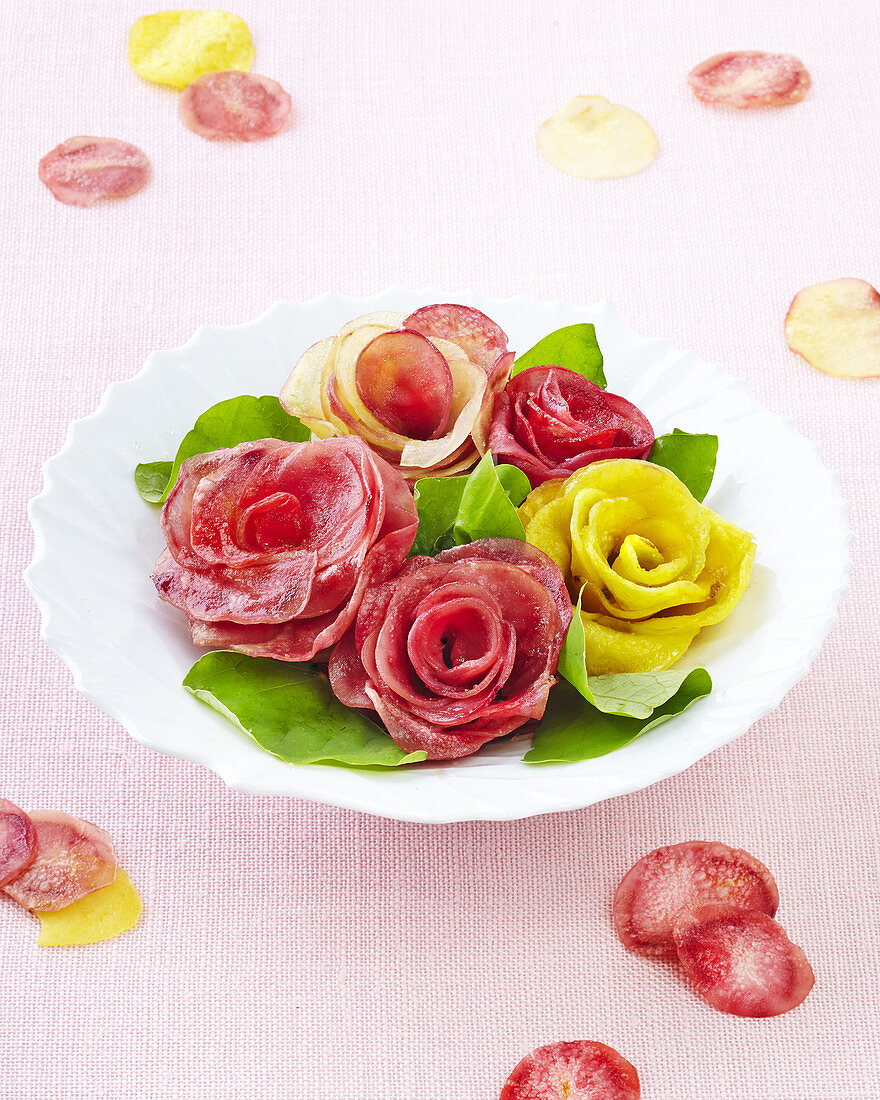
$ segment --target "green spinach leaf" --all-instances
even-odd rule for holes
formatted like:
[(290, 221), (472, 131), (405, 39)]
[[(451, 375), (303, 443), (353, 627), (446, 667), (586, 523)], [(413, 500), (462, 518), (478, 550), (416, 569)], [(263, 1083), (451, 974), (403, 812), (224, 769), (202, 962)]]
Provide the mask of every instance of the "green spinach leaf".
[(603, 368), (603, 357), (597, 341), (594, 324), (584, 323), (564, 327), (552, 332), (516, 359), (512, 371), (513, 376), (533, 366), (554, 365), (573, 370), (605, 389), (607, 385)]
[(672, 433), (657, 437), (647, 459), (670, 470), (685, 484), (696, 500), (702, 501), (708, 493), (714, 476), (718, 446), (718, 437), (710, 434), (691, 434), (675, 428)]
[(173, 462), (163, 461), (138, 464), (134, 473), (135, 485), (141, 496), (150, 503), (163, 503), (174, 486), (181, 465), (186, 459), (218, 449), (234, 447), (241, 443), (266, 438), (275, 438), (295, 442), (307, 441), (312, 434), (297, 418), (288, 414), (274, 395), (258, 397), (243, 395), (216, 404), (203, 413), (181, 442)]
[(425, 760), (425, 752), (404, 753), (384, 730), (360, 712), (346, 707), (333, 695), (326, 674), (315, 665), (284, 662), (227, 651), (213, 651), (200, 658), (190, 670), (182, 683), (185, 689), (229, 720), (274, 756), (287, 762), (301, 764), (323, 763), (354, 767), (392, 767)]

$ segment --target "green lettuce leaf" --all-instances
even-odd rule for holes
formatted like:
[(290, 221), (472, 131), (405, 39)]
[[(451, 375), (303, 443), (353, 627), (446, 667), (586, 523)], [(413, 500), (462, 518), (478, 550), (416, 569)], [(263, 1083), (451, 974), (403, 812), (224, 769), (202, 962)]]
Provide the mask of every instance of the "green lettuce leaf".
[(245, 395), (217, 403), (202, 414), (181, 442), (173, 462), (163, 461), (139, 464), (134, 471), (135, 485), (141, 496), (150, 503), (162, 503), (168, 496), (176, 481), (181, 464), (188, 458), (222, 448), (232, 448), (241, 443), (266, 438), (274, 438), (294, 442), (307, 441), (311, 436), (310, 431), (295, 417), (288, 414), (275, 396), (256, 397)]
[(675, 428), (672, 433), (657, 437), (647, 459), (668, 469), (685, 484), (696, 500), (703, 501), (711, 486), (714, 475), (718, 446), (718, 437), (714, 435), (688, 433)]
[(580, 612), (582, 591), (574, 608), (574, 613), (561, 650), (558, 667), (559, 674), (573, 686), (587, 703), (604, 713), (637, 719), (647, 719), (658, 708), (674, 697), (691, 673), (683, 670), (671, 670), (647, 673), (622, 673), (588, 677), (585, 656), (585, 634)]
[(573, 370), (605, 389), (607, 385), (603, 368), (603, 357), (597, 341), (594, 324), (585, 323), (563, 327), (546, 336), (533, 347), (515, 360), (512, 376), (531, 367), (545, 365), (556, 365)]
[(508, 537), (524, 539), (524, 529), (516, 511), (530, 490), (528, 479), (518, 468), (504, 464), (493, 466), (491, 455), (487, 454), (470, 474), (446, 478), (425, 478), (416, 482), (414, 496), (419, 516), (419, 526), (410, 556), (421, 555), (432, 556), (445, 549), (487, 537)]
[(284, 761), (299, 764), (320, 763), (354, 767), (392, 767), (425, 760), (426, 752), (404, 753), (384, 730), (361, 713), (345, 706), (333, 695), (326, 674), (315, 665), (283, 662), (226, 651), (212, 651), (196, 662), (182, 682), (186, 690), (221, 714), (273, 755)]
[(697, 669), (686, 674), (677, 691), (662, 705), (653, 710), (649, 718), (638, 718), (603, 712), (587, 702), (571, 684), (561, 680), (551, 691), (546, 711), (535, 732), (532, 746), (522, 759), (531, 764), (571, 762), (603, 756), (624, 746), (652, 728), (682, 712), (694, 702), (710, 693), (712, 684), (707, 670)]

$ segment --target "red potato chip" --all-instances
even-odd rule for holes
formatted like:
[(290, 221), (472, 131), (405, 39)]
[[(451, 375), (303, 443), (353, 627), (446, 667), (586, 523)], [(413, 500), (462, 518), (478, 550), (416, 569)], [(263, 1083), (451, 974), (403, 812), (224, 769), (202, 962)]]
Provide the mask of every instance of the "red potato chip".
[(422, 307), (404, 320), (402, 327), (419, 333), (429, 339), (433, 337), (450, 341), (462, 349), (470, 361), (482, 367), (489, 373), (507, 349), (508, 337), (497, 323), (479, 310), (459, 304), (444, 303)]
[(192, 132), (209, 139), (230, 139), (244, 141), (262, 140), (280, 132), (287, 122), (291, 109), (291, 98), (278, 83), (264, 76), (233, 70), (208, 73), (193, 81), (184, 91), (179, 104), (179, 117)]
[(39, 177), (55, 198), (64, 204), (87, 207), (101, 200), (127, 197), (140, 191), (147, 184), (151, 169), (150, 162), (142, 151), (135, 146), (117, 139), (89, 137), (73, 137), (62, 143), (41, 159), (39, 166)]
[(33, 912), (56, 911), (113, 882), (116, 876), (117, 862), (113, 843), (108, 834), (90, 822), (57, 811), (33, 811), (29, 816), (34, 826), (36, 843), (33, 861), (17, 878), (4, 887), (6, 893), (24, 907)]
[(785, 320), (785, 336), (790, 349), (818, 370), (834, 376), (860, 378), (880, 376), (880, 296), (872, 285), (858, 278), (842, 278), (804, 288), (795, 295)]
[(433, 439), (443, 434), (447, 426), (453, 398), (453, 380), (447, 361), (431, 342), (419, 333), (403, 329), (378, 335), (361, 351), (356, 361), (355, 378), (357, 392), (366, 407), (380, 422), (393, 431), (414, 439)]
[(745, 851), (733, 849), (719, 842), (694, 841), (658, 848), (639, 860), (624, 877), (616, 891), (613, 904), (613, 918), (618, 937), (629, 951), (649, 955), (674, 955), (673, 925), (680, 914), (708, 904), (723, 903), (742, 909), (759, 911), (772, 917), (778, 908), (778, 891), (772, 875), (766, 867)]
[(538, 1048), (519, 1063), (509, 1077), (501, 1093), (500, 1100), (640, 1100), (640, 1085), (637, 1070), (614, 1049), (598, 1042), (582, 1040), (556, 1043)]
[(675, 925), (674, 936), (679, 960), (685, 973), (703, 999), (722, 1012), (744, 1017), (768, 1017), (786, 1013), (802, 1003), (814, 985), (814, 974), (801, 948), (792, 943), (780, 925), (767, 914), (726, 905), (709, 905), (684, 915)]
[(774, 54), (757, 51), (740, 51), (718, 54), (697, 65), (688, 75), (688, 83), (695, 96), (703, 102), (743, 109), (770, 106), (783, 106), (793, 104), (803, 99), (810, 87), (810, 75), (799, 58), (784, 54)]
[(35, 829), (28, 815), (8, 800), (0, 799), (0, 888), (19, 876), (29, 865), (34, 855), (36, 840)]

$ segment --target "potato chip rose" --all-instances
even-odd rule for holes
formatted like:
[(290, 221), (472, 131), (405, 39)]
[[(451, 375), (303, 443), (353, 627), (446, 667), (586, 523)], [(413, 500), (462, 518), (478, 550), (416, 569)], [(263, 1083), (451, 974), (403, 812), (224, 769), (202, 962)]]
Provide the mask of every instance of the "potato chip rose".
[(492, 395), (506, 383), (513, 360), (503, 330), (481, 312), (458, 304), (426, 306), (407, 317), (399, 312), (376, 312), (348, 322), (335, 337), (323, 339), (303, 353), (279, 395), (282, 405), (321, 438), (357, 434), (410, 481), (426, 476), (450, 476), (470, 470), (485, 451)]
[(194, 643), (290, 661), (308, 661), (340, 639), (354, 618), (366, 588), (397, 571), (413, 544), (418, 522), (415, 504), (404, 480), (358, 438), (293, 443), (268, 438), (193, 457), (182, 464), (176, 484), (162, 510), (162, 527), (168, 544), (152, 577), (160, 597), (187, 613)]
[(491, 538), (447, 550), (434, 557), (411, 557), (397, 575), (366, 592), (355, 624), (333, 651), (329, 666), (330, 683), (337, 697), (349, 707), (374, 709), (397, 744), (406, 751), (425, 750), (429, 759), (453, 759), (473, 753), (487, 742), (542, 717), (572, 612), (562, 575), (548, 556), (519, 539)]
[(643, 412), (623, 398), (607, 392), (575, 371), (553, 365), (528, 368), (512, 378), (505, 390), (495, 396), (489, 435), (489, 445), (495, 460), (516, 466), (526, 474), (533, 488), (552, 478), (563, 478), (591, 462), (612, 458), (646, 458), (654, 442), (654, 431)]
[(679, 479), (660, 465), (632, 459), (613, 459), (590, 465), (561, 481), (549, 481), (530, 493), (520, 510), (528, 541), (545, 551), (561, 568), (573, 598), (582, 590), (582, 617), (586, 638), (586, 662), (589, 675), (665, 670), (684, 654), (702, 628), (722, 621), (733, 609), (749, 583), (755, 549), (754, 538), (696, 501)]

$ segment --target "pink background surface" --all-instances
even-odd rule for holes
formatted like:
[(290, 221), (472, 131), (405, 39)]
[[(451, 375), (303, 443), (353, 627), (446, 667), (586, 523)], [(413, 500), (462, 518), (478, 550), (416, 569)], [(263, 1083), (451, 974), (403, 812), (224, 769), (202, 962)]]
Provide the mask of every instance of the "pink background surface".
[[(204, 142), (176, 121), (176, 93), (139, 82), (125, 61), (127, 27), (146, 7), (130, 0), (59, 1), (4, 10), (3, 278), (0, 407), (5, 472), (0, 484), (2, 693), (0, 793), (29, 808), (55, 806), (97, 821), (112, 833), (147, 907), (139, 929), (109, 944), (69, 951), (38, 950), (32, 918), (0, 903), (0, 1094), (7, 1100), (270, 1098), (372, 1100), (495, 1100), (509, 1069), (532, 1047), (561, 1038), (595, 1038), (615, 1046), (640, 1069), (645, 1100), (859, 1100), (878, 1097), (878, 812), (880, 469), (878, 383), (826, 378), (787, 352), (781, 324), (792, 293), (811, 282), (852, 274), (880, 284), (876, 190), (880, 161), (874, 82), (880, 9), (866, 0), (830, 8), (826, 2), (489, 3), (292, 5), (246, 0), (234, 4), (254, 31), (258, 71), (278, 79), (293, 95), (295, 119), (283, 136), (253, 148)], [(307, 299), (327, 289), (361, 296), (395, 283), (588, 302), (608, 296), (638, 332), (666, 336), (747, 380), (760, 400), (818, 442), (852, 506), (855, 573), (840, 619), (808, 678), (742, 739), (657, 787), (586, 810), (514, 823), (419, 827), (295, 801), (233, 795), (207, 770), (146, 751), (77, 694), (68, 671), (40, 640), (38, 616), (20, 578), (33, 550), (24, 506), (40, 487), (40, 464), (61, 446), (69, 421), (93, 411), (107, 383), (132, 376), (150, 351), (183, 343), (200, 324), (245, 322), (279, 299)], [(659, 844), (704, 836), (748, 848), (774, 869), (782, 892), (781, 922), (813, 961), (818, 984), (804, 1007), (778, 1020), (748, 1021), (717, 1015), (687, 991), (673, 967), (626, 956), (609, 929), (610, 896), (632, 861)], [(655, 127), (662, 151), (650, 169), (626, 181), (590, 182), (559, 174), (538, 157), (533, 137), (540, 122), (576, 93), (602, 93), (643, 113)], [(737, 114), (710, 110), (690, 98), (683, 77), (698, 60), (725, 48), (781, 49), (803, 56), (815, 80), (807, 101), (786, 111)], [(85, 211), (57, 205), (36, 178), (38, 158), (73, 134), (117, 136), (142, 146), (154, 163), (154, 179), (139, 197)]]

